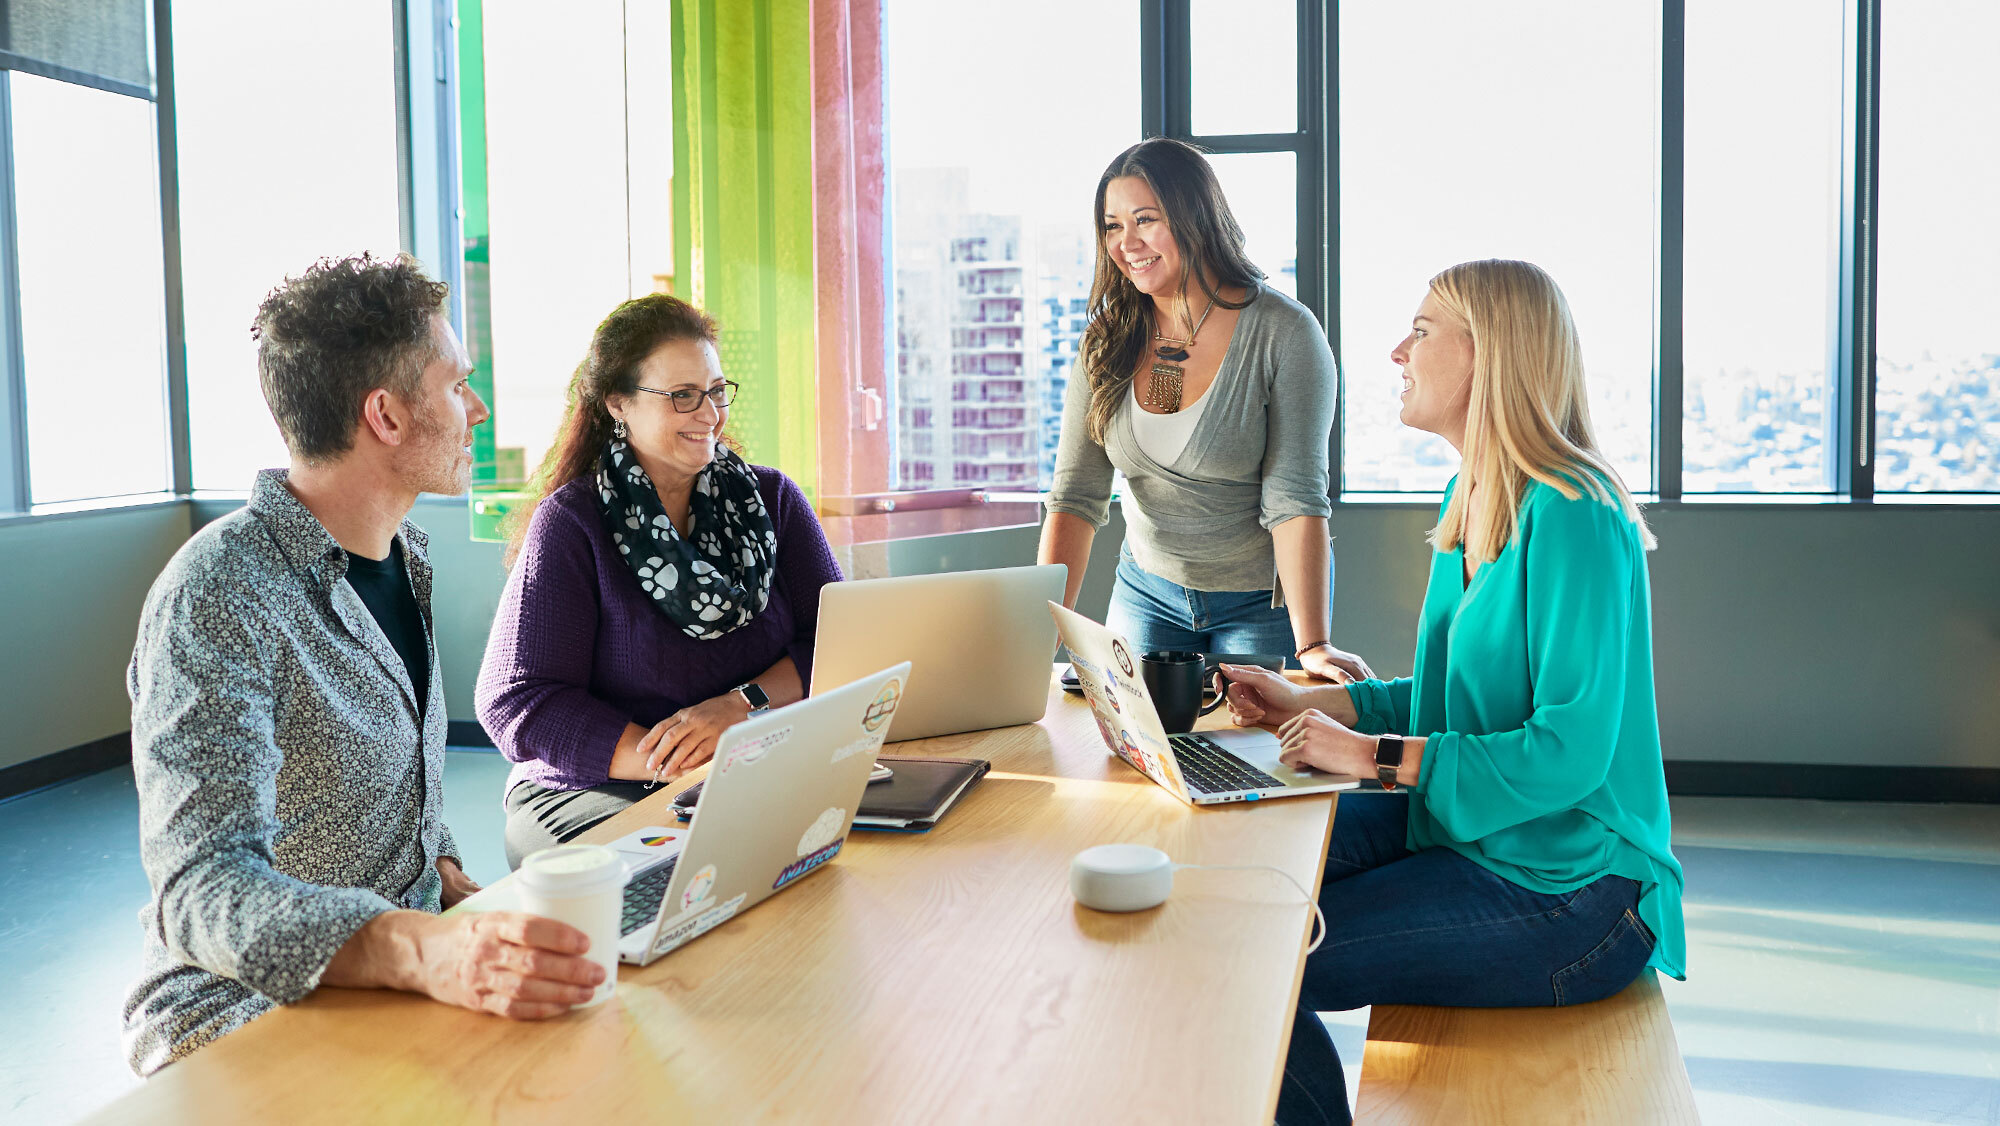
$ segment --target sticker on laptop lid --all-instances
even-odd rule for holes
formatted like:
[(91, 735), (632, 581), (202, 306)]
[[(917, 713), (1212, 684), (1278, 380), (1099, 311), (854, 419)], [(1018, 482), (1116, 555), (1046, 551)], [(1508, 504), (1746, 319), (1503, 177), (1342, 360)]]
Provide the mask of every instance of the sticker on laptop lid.
[(903, 692), (903, 680), (899, 677), (891, 677), (883, 686), (864, 712), (862, 719), (863, 730), (871, 734), (880, 730), (887, 724), (899, 705)]
[(865, 734), (859, 738), (838, 746), (834, 749), (830, 761), (836, 764), (863, 753), (873, 754), (880, 750), (883, 741), (881, 735), (877, 734)]
[(651, 949), (651, 955), (657, 957), (701, 935), (725, 922), (739, 911), (747, 895), (740, 893), (729, 901), (670, 924), (656, 937)]
[(1139, 747), (1130, 733), (1125, 731), (1119, 731), (1119, 745), (1122, 756), (1135, 767), (1150, 776), (1154, 772), (1146, 755)]
[(1135, 674), (1135, 666), (1130, 654), (1122, 640), (1114, 638), (1111, 645), (1114, 658), (1119, 668), (1128, 678)]
[(682, 910), (688, 910), (709, 897), (716, 883), (717, 872), (713, 863), (703, 866), (694, 876), (681, 896)]
[(844, 841), (836, 840), (830, 844), (801, 858), (782, 870), (772, 886), (773, 890), (779, 889), (807, 874), (830, 859), (839, 852)]
[(829, 808), (823, 811), (805, 831), (798, 843), (796, 855), (803, 857), (822, 849), (837, 839), (846, 822), (847, 811), (843, 808)]
[(749, 765), (759, 760), (773, 748), (787, 741), (793, 733), (794, 728), (788, 725), (732, 749), (721, 765), (721, 772), (726, 773), (737, 765)]

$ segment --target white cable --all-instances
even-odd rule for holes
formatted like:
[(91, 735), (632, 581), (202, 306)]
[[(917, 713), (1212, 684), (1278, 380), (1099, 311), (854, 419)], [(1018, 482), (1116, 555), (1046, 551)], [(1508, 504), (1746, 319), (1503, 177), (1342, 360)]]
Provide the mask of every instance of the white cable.
[(1318, 949), (1326, 936), (1327, 926), (1323, 913), (1316, 901), (1291, 874), (1273, 866), (1263, 865), (1204, 865), (1175, 863), (1173, 867), (1177, 870), (1212, 870), (1266, 871), (1278, 874), (1293, 885), (1313, 910), (1317, 925), (1317, 935), (1306, 949), (1306, 954), (1310, 955)]

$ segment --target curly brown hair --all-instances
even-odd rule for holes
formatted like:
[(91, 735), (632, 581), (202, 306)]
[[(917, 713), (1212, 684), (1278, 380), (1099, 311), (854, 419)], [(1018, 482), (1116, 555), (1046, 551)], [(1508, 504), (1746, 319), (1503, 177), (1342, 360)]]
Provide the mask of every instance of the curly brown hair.
[(404, 253), (385, 260), (365, 253), (357, 257), (319, 259), (298, 276), (288, 277), (262, 301), (252, 326), (262, 393), (292, 455), (310, 463), (336, 459), (351, 449), (366, 395), (375, 389), (388, 389), (407, 402), (416, 399), (423, 369), (439, 356), (431, 321), (442, 312), (450, 287), (427, 276), (415, 259)]
[[(598, 458), (612, 436), (613, 420), (605, 403), (611, 395), (636, 395), (640, 365), (662, 345), (686, 339), (717, 344), (717, 324), (707, 313), (669, 294), (653, 293), (629, 300), (616, 307), (595, 329), (588, 352), (574, 372), (567, 393), (567, 404), (555, 441), (529, 480), (527, 502), (510, 510), (504, 520), (507, 542), (503, 555), (504, 565), (511, 566), (521, 547), (534, 512), (547, 497), (570, 482), (594, 473)], [(740, 447), (724, 433), (717, 438), (740, 454)]]

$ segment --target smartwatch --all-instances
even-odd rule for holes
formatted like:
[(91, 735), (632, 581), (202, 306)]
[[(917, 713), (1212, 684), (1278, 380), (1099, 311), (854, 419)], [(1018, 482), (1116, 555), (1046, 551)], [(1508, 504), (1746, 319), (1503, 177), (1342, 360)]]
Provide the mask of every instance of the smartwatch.
[(750, 681), (731, 690), (742, 696), (750, 708), (749, 716), (754, 717), (768, 711), (770, 706), (768, 694), (756, 683)]
[(1397, 787), (1398, 771), (1403, 762), (1405, 745), (1403, 738), (1392, 736), (1383, 736), (1378, 738), (1375, 758), (1378, 780), (1384, 791), (1394, 791)]

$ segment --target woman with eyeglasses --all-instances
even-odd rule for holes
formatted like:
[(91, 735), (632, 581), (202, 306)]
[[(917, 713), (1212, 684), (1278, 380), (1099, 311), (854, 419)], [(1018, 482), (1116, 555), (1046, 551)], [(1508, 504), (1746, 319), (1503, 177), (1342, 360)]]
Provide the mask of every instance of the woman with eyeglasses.
[(724, 377), (711, 318), (672, 296), (655, 293), (620, 304), (599, 326), (573, 378), (559, 438), (536, 472), (528, 505), (509, 516), (508, 577), (476, 688), (477, 714), (502, 753), (516, 764), (507, 781), (505, 846), (511, 866), (533, 851), (565, 842), (637, 801), (653, 786), (708, 761), (723, 730), (754, 713), (802, 699), (809, 681), (820, 589), (842, 577), (812, 508), (797, 485), (777, 469), (747, 464), (723, 432), (737, 385)]

